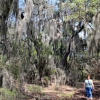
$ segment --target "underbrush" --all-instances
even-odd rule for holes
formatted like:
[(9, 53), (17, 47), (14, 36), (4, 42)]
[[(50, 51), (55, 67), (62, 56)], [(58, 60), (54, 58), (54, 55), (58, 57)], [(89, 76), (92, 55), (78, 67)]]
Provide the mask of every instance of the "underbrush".
[(62, 99), (63, 100), (67, 100), (65, 99), (69, 100), (73, 100), (72, 99), (74, 96), (74, 92), (70, 92), (72, 93), (66, 93), (68, 94), (62, 93), (61, 92), (60, 96)]
[(17, 91), (11, 91), (8, 89), (4, 88), (0, 88), (0, 100), (16, 100), (17, 93), (15, 92)]
[(32, 86), (28, 86), (27, 88), (29, 92), (30, 91), (34, 93), (41, 93), (42, 90), (40, 86), (36, 85)]

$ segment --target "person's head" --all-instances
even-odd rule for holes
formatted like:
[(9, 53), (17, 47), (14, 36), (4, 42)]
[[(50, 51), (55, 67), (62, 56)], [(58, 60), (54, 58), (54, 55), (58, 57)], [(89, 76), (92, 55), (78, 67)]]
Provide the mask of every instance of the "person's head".
[(90, 75), (88, 75), (87, 78), (90, 79)]

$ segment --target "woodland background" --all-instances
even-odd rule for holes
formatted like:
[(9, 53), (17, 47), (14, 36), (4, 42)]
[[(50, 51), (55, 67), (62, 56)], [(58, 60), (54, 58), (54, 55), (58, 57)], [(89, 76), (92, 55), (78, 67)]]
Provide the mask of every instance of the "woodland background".
[(3, 97), (5, 93), (3, 95), (2, 91), (6, 91), (13, 95), (9, 100), (14, 100), (15, 96), (17, 100), (22, 100), (20, 95), (21, 91), (20, 90), (25, 83), (30, 84), (34, 84), (38, 85), (47, 86), (54, 82), (57, 85), (69, 85), (77, 87), (78, 82), (83, 82), (87, 75), (90, 74), (94, 80), (99, 80), (100, 78), (100, 21), (100, 0), (58, 0), (54, 2), (49, 0), (23, 0), (25, 1), (17, 0), (0, 0), (0, 85), (1, 89), (0, 90)]

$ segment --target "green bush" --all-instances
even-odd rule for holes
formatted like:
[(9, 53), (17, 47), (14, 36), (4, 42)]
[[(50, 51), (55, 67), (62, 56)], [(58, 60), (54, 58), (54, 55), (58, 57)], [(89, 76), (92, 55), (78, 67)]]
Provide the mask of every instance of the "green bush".
[(0, 88), (0, 100), (2, 99), (7, 100), (16, 100), (16, 96), (17, 92), (15, 91), (11, 91), (8, 89), (4, 88)]
[(44, 79), (48, 82), (50, 79), (48, 76), (44, 76)]
[(36, 85), (34, 86), (28, 86), (28, 91), (31, 91), (36, 93), (40, 93), (41, 91), (41, 87)]
[(28, 91), (33, 91), (33, 86), (28, 86)]
[(74, 94), (74, 92), (70, 92), (72, 93), (66, 93), (68, 94), (61, 93), (60, 96), (65, 98), (69, 99), (73, 98)]
[(52, 69), (51, 72), (52, 74), (56, 74), (57, 72), (57, 70), (56, 69)]
[(12, 64), (10, 65), (9, 66), (9, 70), (15, 79), (17, 79), (19, 74), (19, 71), (20, 67), (16, 65)]

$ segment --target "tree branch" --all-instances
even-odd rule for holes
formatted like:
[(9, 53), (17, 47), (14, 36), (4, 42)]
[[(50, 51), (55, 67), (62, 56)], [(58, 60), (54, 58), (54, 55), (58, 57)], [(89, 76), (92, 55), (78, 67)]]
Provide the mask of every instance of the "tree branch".
[[(71, 30), (72, 30), (73, 34), (72, 32), (72, 35), (70, 39), (74, 39), (72, 38), (76, 36), (77, 36), (79, 32), (81, 32), (84, 28), (84, 23), (83, 26), (81, 20), (78, 25), (78, 29), (75, 31), (71, 23), (70, 25), (70, 22), (68, 22)], [(67, 58), (70, 53), (71, 49), (70, 51), (71, 45), (70, 47), (71, 41), (72, 40), (70, 40), (69, 47), (68, 46), (68, 51), (66, 51), (66, 52), (62, 61), (64, 61), (62, 63), (64, 67), (67, 66)]]

